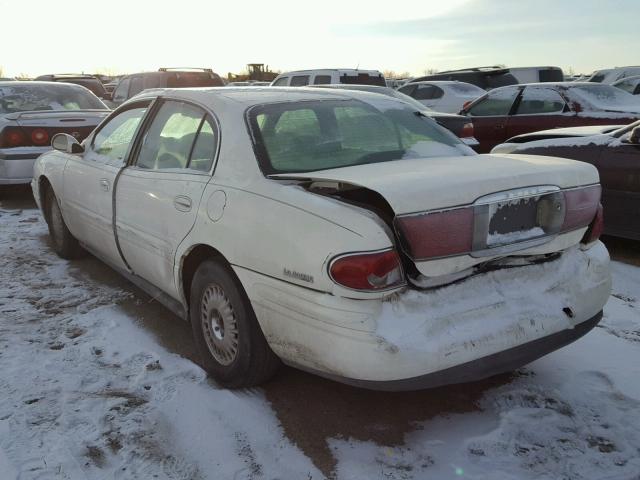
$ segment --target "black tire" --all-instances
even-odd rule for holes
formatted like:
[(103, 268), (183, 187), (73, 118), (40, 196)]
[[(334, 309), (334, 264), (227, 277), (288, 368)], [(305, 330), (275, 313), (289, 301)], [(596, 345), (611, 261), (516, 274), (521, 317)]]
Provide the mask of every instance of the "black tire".
[(274, 375), (280, 365), (280, 361), (270, 348), (259, 325), (249, 300), (240, 282), (230, 268), (219, 261), (207, 260), (199, 266), (192, 280), (190, 299), (190, 317), (193, 333), (203, 366), (218, 383), (227, 388), (236, 388), (256, 386), (266, 381)]
[(45, 218), (47, 222), (54, 250), (59, 256), (65, 259), (70, 259), (77, 258), (83, 254), (83, 250), (76, 238), (72, 235), (64, 221), (57, 199), (51, 188), (46, 189), (45, 214)]

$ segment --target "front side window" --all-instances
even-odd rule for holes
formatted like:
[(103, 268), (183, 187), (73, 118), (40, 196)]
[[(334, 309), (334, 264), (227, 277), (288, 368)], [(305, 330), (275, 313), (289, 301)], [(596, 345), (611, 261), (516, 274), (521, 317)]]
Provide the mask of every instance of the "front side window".
[[(192, 168), (203, 171), (208, 170), (213, 160), (213, 154), (215, 150), (215, 140), (214, 131), (203, 110), (187, 103), (176, 101), (166, 101), (161, 105), (143, 138), (143, 142), (138, 154), (136, 164), (139, 168), (152, 170)], [(198, 134), (203, 130), (202, 138), (198, 138)], [(193, 166), (189, 164), (193, 158)], [(198, 158), (193, 157), (194, 152)]]
[(411, 84), (400, 87), (397, 91), (398, 91), (408, 96), (413, 96), (414, 89), (418, 86), (415, 84)]
[(435, 94), (435, 88), (430, 85), (418, 85), (418, 86), (413, 94), (413, 98), (417, 100), (426, 100), (433, 99)]
[(140, 122), (146, 111), (147, 107), (131, 108), (123, 112), (113, 118), (98, 131), (94, 138), (92, 147), (94, 152), (103, 157), (105, 162), (111, 164), (118, 165), (124, 163), (124, 158)]
[(508, 115), (515, 100), (519, 93), (519, 89), (513, 88), (505, 88), (492, 91), (484, 98), (470, 108), (468, 113), (473, 116), (503, 116)]
[(273, 86), (287, 86), (288, 84), (288, 77), (284, 77), (277, 79), (273, 84)]
[(541, 114), (562, 113), (565, 108), (565, 102), (558, 92), (549, 88), (526, 87), (524, 91), (517, 109), (516, 115), (530, 115)]
[(305, 86), (309, 84), (309, 76), (307, 75), (304, 75), (300, 76), (293, 76), (291, 80), (290, 86)]
[(388, 99), (374, 105), (356, 100), (323, 100), (260, 105), (252, 108), (248, 113), (259, 162), (264, 174), (295, 172), (306, 172), (364, 164), (418, 158), (471, 155), (476, 154), (456, 137), (403, 102)]

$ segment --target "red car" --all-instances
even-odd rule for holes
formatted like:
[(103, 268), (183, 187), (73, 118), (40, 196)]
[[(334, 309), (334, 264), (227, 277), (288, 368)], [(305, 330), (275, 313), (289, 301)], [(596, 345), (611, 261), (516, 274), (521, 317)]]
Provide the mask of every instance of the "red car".
[(485, 95), (467, 105), (460, 113), (471, 117), (474, 125), (474, 135), (481, 144), (475, 149), (481, 153), (487, 153), (495, 146), (514, 136), (553, 128), (613, 124), (629, 124), (640, 118), (640, 98), (612, 86), (585, 82), (557, 82), (507, 86), (492, 90)]

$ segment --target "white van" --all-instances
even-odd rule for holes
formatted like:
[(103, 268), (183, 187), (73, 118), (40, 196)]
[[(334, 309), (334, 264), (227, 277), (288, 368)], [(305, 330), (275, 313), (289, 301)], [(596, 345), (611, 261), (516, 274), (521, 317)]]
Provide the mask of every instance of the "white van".
[(509, 72), (516, 78), (519, 84), (547, 82), (560, 82), (564, 81), (564, 74), (561, 68), (550, 66), (540, 66), (536, 67), (525, 67), (509, 68)]
[(271, 86), (299, 86), (329, 84), (352, 84), (369, 85), (386, 86), (386, 82), (383, 74), (377, 70), (341, 69), (316, 69), (314, 70), (304, 70), (288, 72), (278, 75), (271, 84)]

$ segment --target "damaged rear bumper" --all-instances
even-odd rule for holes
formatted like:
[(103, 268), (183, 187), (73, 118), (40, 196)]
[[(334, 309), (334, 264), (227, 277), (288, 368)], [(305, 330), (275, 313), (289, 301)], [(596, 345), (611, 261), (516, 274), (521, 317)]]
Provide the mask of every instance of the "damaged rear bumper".
[(476, 380), (520, 367), (577, 339), (596, 325), (611, 291), (608, 251), (599, 241), (586, 251), (577, 246), (567, 249), (558, 259), (540, 264), (502, 269), (471, 277), (455, 284), (427, 291), (409, 290), (383, 298), (367, 300), (353, 300), (306, 289), (236, 267), (236, 271), (248, 294), (266, 338), (274, 352), (286, 363), (345, 383), (380, 390), (411, 390)]

